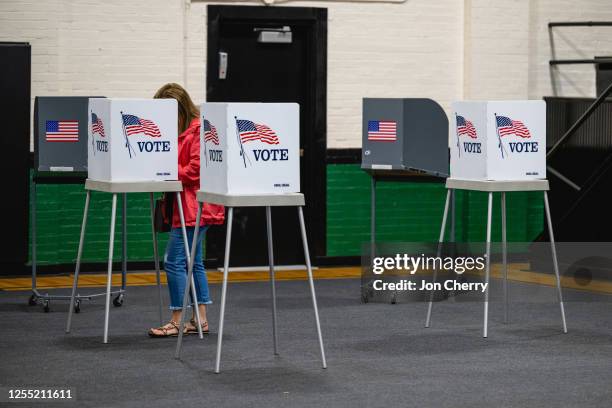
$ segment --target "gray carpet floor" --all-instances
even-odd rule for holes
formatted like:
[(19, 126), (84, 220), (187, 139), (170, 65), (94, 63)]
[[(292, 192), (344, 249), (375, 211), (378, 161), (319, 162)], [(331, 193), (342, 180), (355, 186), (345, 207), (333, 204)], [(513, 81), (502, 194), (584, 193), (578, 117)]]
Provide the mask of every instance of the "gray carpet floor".
[[(321, 369), (312, 310), (306, 281), (278, 282), (280, 356), (273, 356), (268, 284), (264, 283), (234, 283), (229, 286), (221, 375), (212, 373), (217, 336), (218, 303), (210, 307), (211, 334), (201, 341), (195, 335), (185, 338), (182, 362), (173, 358), (175, 339), (151, 339), (146, 336), (147, 328), (157, 323), (156, 287), (129, 287), (124, 306), (111, 309), (110, 344), (102, 344), (103, 299), (84, 303), (80, 314), (75, 315), (72, 334), (64, 334), (67, 303), (53, 302), (50, 313), (43, 313), (41, 306), (27, 306), (27, 292), (0, 292), (0, 318), (3, 334), (0, 338), (0, 387), (71, 387), (77, 394), (73, 403), (6, 403), (2, 406), (158, 407), (517, 407), (612, 407), (612, 297), (568, 292), (566, 308), (569, 332), (562, 335), (558, 305), (547, 301), (527, 302), (530, 291), (543, 291), (527, 284), (512, 284), (511, 292), (525, 297), (511, 303), (511, 322), (504, 325), (502, 303), (492, 299), (488, 340), (481, 337), (482, 304), (477, 302), (436, 302), (431, 329), (423, 328), (426, 306), (423, 302), (397, 303), (360, 303), (359, 279), (316, 280), (320, 311), (329, 369)], [(221, 285), (211, 285), (212, 299), (219, 300)]]

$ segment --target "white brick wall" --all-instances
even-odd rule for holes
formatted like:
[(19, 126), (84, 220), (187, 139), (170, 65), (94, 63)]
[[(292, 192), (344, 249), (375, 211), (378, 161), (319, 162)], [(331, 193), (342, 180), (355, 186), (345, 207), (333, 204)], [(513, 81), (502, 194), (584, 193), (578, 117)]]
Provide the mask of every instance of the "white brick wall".
[[(282, 6), (328, 7), (328, 147), (360, 147), (361, 97), (431, 97), (447, 108), (454, 99), (539, 98), (553, 93), (548, 61), (552, 55), (546, 23), (555, 20), (612, 20), (610, 0), (410, 0), (401, 4), (318, 2), (291, 2)], [(45, 0), (0, 0), (0, 41), (29, 41), (32, 45), (32, 95), (76, 95), (95, 94), (124, 97), (150, 97), (162, 83), (173, 81), (185, 84), (195, 99), (201, 102), (205, 97), (206, 34), (206, 2), (191, 2), (180, 0)], [(596, 55), (612, 55), (612, 27), (606, 28), (557, 28), (554, 32), (554, 46), (558, 58), (590, 58)], [(558, 95), (593, 96), (595, 91), (593, 66), (559, 66), (554, 75)]]
[(465, 37), (465, 51), (466, 69), (464, 77), (464, 99), (514, 99), (525, 98), (527, 94), (529, 28), (529, 2), (524, 0), (507, 0), (501, 1), (479, 0), (470, 0), (465, 3), (468, 7), (466, 11)]

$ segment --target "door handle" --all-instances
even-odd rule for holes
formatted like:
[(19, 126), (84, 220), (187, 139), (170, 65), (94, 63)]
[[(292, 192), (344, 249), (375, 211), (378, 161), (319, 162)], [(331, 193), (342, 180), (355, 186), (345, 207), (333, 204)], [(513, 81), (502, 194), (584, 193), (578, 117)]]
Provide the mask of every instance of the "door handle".
[(227, 52), (221, 52), (220, 50), (219, 55), (219, 79), (226, 79), (227, 75), (228, 56)]

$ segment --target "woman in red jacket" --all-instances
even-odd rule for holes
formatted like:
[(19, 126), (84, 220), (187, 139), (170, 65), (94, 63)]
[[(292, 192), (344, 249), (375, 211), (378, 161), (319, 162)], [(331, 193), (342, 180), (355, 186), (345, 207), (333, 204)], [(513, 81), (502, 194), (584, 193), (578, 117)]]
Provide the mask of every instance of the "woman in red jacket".
[[(184, 187), (181, 196), (189, 246), (191, 246), (196, 223), (199, 227), (199, 238), (196, 249), (193, 270), (196, 289), (196, 294), (203, 332), (208, 333), (208, 324), (206, 316), (206, 305), (212, 303), (210, 299), (207, 279), (202, 260), (202, 240), (209, 225), (224, 223), (224, 206), (203, 203), (202, 217), (197, 223), (195, 219), (199, 203), (196, 199), (196, 192), (200, 187), (200, 113), (185, 89), (176, 83), (168, 83), (158, 90), (154, 98), (172, 98), (177, 100), (178, 104), (178, 177)], [(187, 262), (177, 203), (175, 199), (173, 211), (172, 228), (169, 235), (164, 261), (170, 295), (171, 321), (164, 325), (149, 330), (149, 335), (155, 337), (178, 336), (184, 290), (187, 283)], [(198, 332), (193, 310), (192, 317), (185, 327), (185, 333)]]

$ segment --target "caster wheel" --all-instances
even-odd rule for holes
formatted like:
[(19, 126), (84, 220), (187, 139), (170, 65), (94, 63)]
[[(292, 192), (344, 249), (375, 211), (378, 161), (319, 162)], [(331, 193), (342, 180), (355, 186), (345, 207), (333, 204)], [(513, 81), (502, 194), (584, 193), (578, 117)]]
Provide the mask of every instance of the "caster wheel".
[(78, 299), (75, 300), (74, 308), (74, 312), (76, 313), (80, 313), (80, 300)]
[(396, 304), (397, 302), (397, 300), (395, 296), (391, 299), (391, 304)]
[(362, 294), (362, 301), (363, 303), (367, 303), (369, 302), (369, 298), (367, 294)]
[(45, 300), (43, 305), (43, 309), (45, 313), (49, 313), (50, 309), (49, 302), (48, 300)]
[(121, 294), (119, 295), (113, 299), (113, 305), (116, 307), (121, 307), (123, 303), (123, 295)]
[(36, 296), (33, 294), (28, 300), (28, 304), (31, 306), (35, 306), (37, 303)]

